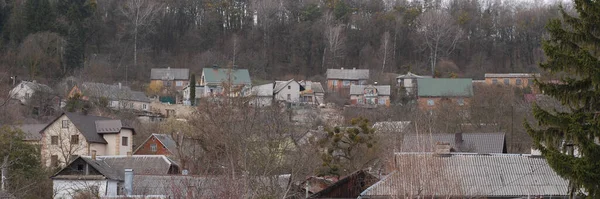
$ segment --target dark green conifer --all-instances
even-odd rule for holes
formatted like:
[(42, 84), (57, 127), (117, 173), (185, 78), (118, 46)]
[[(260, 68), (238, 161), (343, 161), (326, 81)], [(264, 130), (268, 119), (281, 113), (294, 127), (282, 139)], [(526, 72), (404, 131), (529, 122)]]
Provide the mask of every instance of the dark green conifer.
[(600, 136), (600, 77), (600, 18), (600, 1), (580, 0), (574, 0), (577, 16), (570, 15), (561, 7), (562, 19), (552, 19), (546, 27), (549, 33), (549, 38), (542, 43), (547, 59), (545, 63), (540, 64), (541, 68), (553, 74), (561, 74), (561, 83), (547, 82), (536, 79), (535, 83), (543, 93), (560, 101), (562, 105), (569, 108), (569, 111), (549, 110), (543, 109), (536, 105), (533, 106), (533, 113), (541, 128), (534, 128), (529, 123), (525, 123), (526, 129), (533, 139), (536, 147), (540, 150), (552, 168), (562, 177), (570, 181), (570, 187), (571, 198), (575, 195), (586, 195), (590, 198), (600, 198), (600, 146), (597, 141)]

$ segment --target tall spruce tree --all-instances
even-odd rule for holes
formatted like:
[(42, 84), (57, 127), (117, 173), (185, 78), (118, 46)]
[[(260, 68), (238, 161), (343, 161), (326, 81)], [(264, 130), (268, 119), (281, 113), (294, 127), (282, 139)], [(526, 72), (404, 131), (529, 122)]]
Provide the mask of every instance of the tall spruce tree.
[(562, 83), (552, 83), (535, 80), (535, 84), (546, 94), (560, 101), (570, 111), (545, 110), (536, 105), (533, 106), (533, 113), (540, 127), (536, 128), (525, 122), (525, 127), (534, 141), (536, 148), (540, 149), (550, 166), (562, 177), (570, 181), (570, 193), (571, 199), (575, 195), (585, 195), (589, 198), (600, 198), (600, 146), (597, 141), (600, 136), (600, 77), (600, 30), (598, 26), (600, 22), (600, 1), (580, 0), (575, 0), (575, 8), (578, 13), (577, 17), (567, 14), (565, 10), (561, 8), (562, 19), (551, 20), (546, 27), (551, 37), (541, 43), (548, 59), (545, 63), (540, 64), (541, 68), (553, 74), (560, 74)]
[(190, 78), (190, 82), (189, 86), (190, 92), (190, 99), (189, 99), (192, 106), (196, 105), (196, 88), (195, 90), (196, 85), (196, 81), (195, 74), (192, 74)]

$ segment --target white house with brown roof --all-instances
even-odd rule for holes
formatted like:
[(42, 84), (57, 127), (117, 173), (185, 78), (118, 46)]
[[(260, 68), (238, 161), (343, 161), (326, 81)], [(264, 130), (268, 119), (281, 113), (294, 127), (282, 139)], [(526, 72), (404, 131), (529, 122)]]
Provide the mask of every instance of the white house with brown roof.
[(76, 113), (63, 113), (40, 131), (41, 137), (40, 141), (41, 147), (41, 154), (42, 164), (48, 167), (64, 166), (70, 159), (76, 155), (91, 155), (95, 153), (98, 155), (126, 155), (132, 152), (133, 136), (136, 132), (133, 128), (125, 126), (122, 121), (104, 117), (88, 115), (83, 115)]

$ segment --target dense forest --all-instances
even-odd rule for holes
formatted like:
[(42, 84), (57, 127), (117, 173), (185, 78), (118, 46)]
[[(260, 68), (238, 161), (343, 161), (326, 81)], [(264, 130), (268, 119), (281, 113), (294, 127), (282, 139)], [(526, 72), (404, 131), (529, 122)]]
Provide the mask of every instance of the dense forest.
[(134, 87), (143, 87), (148, 80), (151, 67), (185, 67), (198, 74), (202, 67), (234, 65), (249, 69), (253, 79), (273, 80), (293, 77), (320, 80), (327, 68), (370, 68), (376, 81), (381, 73), (403, 73), (409, 71), (423, 74), (452, 75), (477, 78), (482, 78), (484, 72), (535, 72), (544, 55), (539, 45), (545, 34), (544, 27), (548, 20), (559, 16), (559, 4), (542, 1), (486, 0), (302, 0), (171, 0), (154, 1), (134, 0), (0, 0), (0, 70), (3, 77), (16, 75), (24, 79), (34, 79), (52, 84), (64, 77), (74, 75), (90, 81), (113, 83), (123, 82)]

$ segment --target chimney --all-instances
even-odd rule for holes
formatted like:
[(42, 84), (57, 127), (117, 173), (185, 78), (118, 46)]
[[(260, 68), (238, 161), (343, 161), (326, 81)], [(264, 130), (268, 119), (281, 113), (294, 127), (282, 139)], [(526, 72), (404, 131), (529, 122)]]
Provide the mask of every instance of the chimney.
[(233, 65), (233, 69), (236, 70), (238, 69), (238, 65)]
[(133, 195), (133, 169), (125, 169), (124, 172), (124, 187), (126, 196), (130, 196)]
[(36, 80), (32, 80), (32, 83), (37, 83), (37, 81)]
[(455, 133), (455, 145), (456, 151), (460, 151), (460, 149), (464, 140), (463, 141), (462, 133)]
[(353, 66), (353, 70), (356, 70), (355, 66), (354, 68)]
[(344, 70), (343, 66), (342, 68), (341, 66), (341, 70)]
[(374, 82), (374, 85), (377, 85), (378, 83), (379, 82)]
[(121, 88), (122, 90), (122, 83), (119, 82), (118, 85), (120, 90)]
[(96, 150), (92, 150), (91, 152), (91, 156), (93, 160), (96, 160)]
[(438, 142), (435, 144), (435, 148), (434, 155), (440, 156), (449, 155), (450, 155), (451, 149), (450, 144), (448, 143)]
[(213, 64), (212, 68), (215, 70), (219, 68), (220, 67), (216, 64)]

